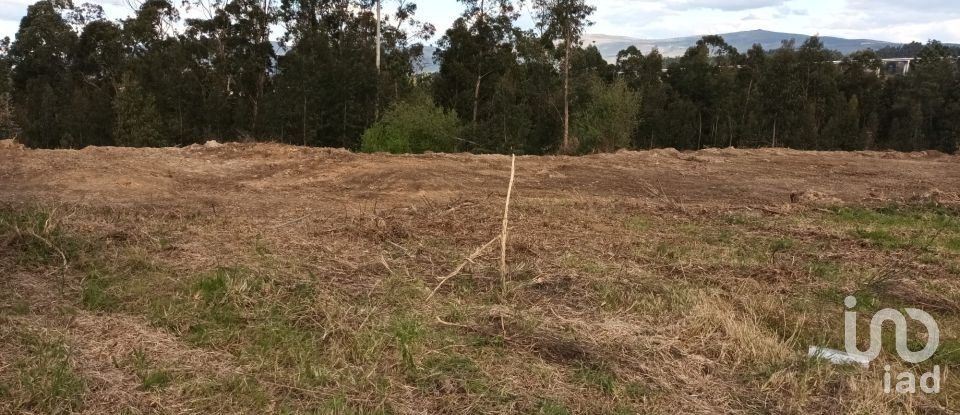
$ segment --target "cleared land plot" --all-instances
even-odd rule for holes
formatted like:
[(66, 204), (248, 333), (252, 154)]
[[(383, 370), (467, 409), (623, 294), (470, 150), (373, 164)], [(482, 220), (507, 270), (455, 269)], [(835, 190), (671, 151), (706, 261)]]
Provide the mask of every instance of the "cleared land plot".
[[(509, 157), (461, 155), (387, 156), (261, 144), (175, 149), (92, 148), (79, 151), (33, 151), (4, 144), (0, 154), (0, 412), (253, 413), (273, 412), (360, 413), (950, 413), (960, 407), (960, 238), (960, 157), (931, 153), (826, 153), (779, 150), (718, 150), (684, 153), (664, 150), (583, 157), (519, 157), (511, 209), (508, 286), (501, 287), (496, 249), (478, 258), (425, 302), (437, 283), (475, 249), (499, 233), (509, 167)], [(804, 357), (810, 344), (843, 349), (843, 297), (857, 295), (862, 328), (876, 309), (917, 306), (933, 314), (941, 327), (941, 348), (930, 362), (911, 367), (898, 359), (891, 342), (870, 369), (831, 366)], [(886, 395), (881, 389), (884, 364), (919, 373), (938, 363), (948, 373), (939, 395)]]

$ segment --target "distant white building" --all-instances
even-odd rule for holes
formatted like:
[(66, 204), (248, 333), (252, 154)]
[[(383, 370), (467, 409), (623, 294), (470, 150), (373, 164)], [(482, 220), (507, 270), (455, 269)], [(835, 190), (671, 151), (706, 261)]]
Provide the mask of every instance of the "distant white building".
[(887, 59), (882, 59), (882, 64), (878, 74), (880, 76), (899, 76), (906, 75), (910, 71), (912, 62), (915, 58), (891, 58)]
[[(876, 74), (878, 77), (903, 76), (909, 73), (914, 58), (889, 58), (887, 59), (881, 59), (881, 66), (876, 70)], [(844, 61), (832, 61), (833, 64), (838, 65), (842, 64)]]

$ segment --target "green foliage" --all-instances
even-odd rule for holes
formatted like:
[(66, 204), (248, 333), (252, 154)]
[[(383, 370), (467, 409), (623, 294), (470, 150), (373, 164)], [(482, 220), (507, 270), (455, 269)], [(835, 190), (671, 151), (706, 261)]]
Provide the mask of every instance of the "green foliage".
[(570, 415), (571, 413), (569, 409), (561, 403), (553, 400), (544, 400), (539, 403), (538, 411), (537, 413), (541, 415)]
[(60, 339), (47, 339), (31, 333), (24, 333), (21, 340), (27, 351), (27, 355), (15, 362), (14, 367), (18, 374), (20, 384), (24, 386), (26, 394), (25, 409), (32, 408), (45, 413), (72, 413), (79, 409), (86, 389), (84, 380), (75, 369), (67, 346)]
[(77, 36), (61, 15), (64, 4), (48, 0), (42, 0), (28, 7), (26, 16), (21, 20), (16, 39), (9, 47), (9, 63), (13, 69), (10, 74), (13, 101), (16, 108), (17, 120), (22, 128), (22, 142), (33, 147), (66, 147), (76, 145), (70, 140), (64, 114), (68, 113), (71, 91), (70, 61)]
[(15, 117), (13, 104), (11, 96), (8, 91), (0, 94), (0, 137), (11, 137), (16, 136), (19, 130)]
[(422, 330), (420, 326), (420, 322), (411, 318), (399, 318), (393, 322), (392, 328), (392, 332), (396, 340), (404, 366), (408, 371), (416, 368), (413, 351), (418, 338), (422, 335)]
[(84, 251), (88, 248), (87, 242), (70, 236), (64, 233), (58, 225), (58, 219), (52, 216), (55, 211), (39, 209), (28, 209), (16, 210), (5, 208), (0, 208), (0, 237), (7, 241), (7, 246), (11, 247), (18, 263), (31, 266), (63, 267), (65, 261), (71, 263), (83, 262)]
[(155, 363), (149, 359), (145, 350), (138, 348), (131, 352), (128, 361), (129, 366), (131, 367), (141, 382), (141, 389), (146, 390), (160, 389), (169, 384), (173, 379), (173, 374), (168, 371), (154, 368)]
[(412, 98), (395, 104), (384, 114), (383, 118), (363, 133), (361, 150), (365, 152), (420, 153), (427, 151), (449, 152), (456, 151), (460, 125), (456, 115), (435, 105), (432, 99), (422, 94), (415, 94)]
[[(606, 63), (595, 46), (582, 46), (581, 37), (595, 8), (583, 0), (534, 0), (531, 5), (537, 30), (525, 30), (518, 25), (522, 2), (513, 0), (463, 1), (464, 11), (437, 42), (436, 74), (415, 74), (423, 59), (421, 42), (434, 36), (432, 25), (415, 20), (416, 4), (405, 2), (381, 22), (383, 37), (379, 68), (372, 38), (377, 23), (367, 4), (351, 8), (332, 1), (229, 0), (215, 3), (204, 18), (180, 19), (187, 4), (161, 0), (142, 1), (131, 17), (113, 22), (104, 19), (102, 7), (59, 0), (41, 0), (28, 7), (14, 41), (0, 41), (0, 137), (16, 136), (27, 146), (47, 148), (113, 144), (127, 146), (183, 145), (209, 140), (268, 139), (297, 144), (392, 152), (454, 151), (541, 154), (559, 151), (587, 153), (629, 148), (675, 147), (679, 149), (768, 146), (832, 150), (883, 149), (956, 151), (960, 145), (960, 75), (956, 59), (958, 49), (933, 40), (841, 56), (814, 36), (799, 44), (789, 40), (771, 51), (758, 46), (740, 52), (716, 35), (705, 36), (680, 57), (665, 59), (656, 49), (645, 55), (633, 47), (621, 51), (614, 66)], [(908, 75), (892, 75), (880, 57), (917, 57)], [(282, 45), (271, 43), (270, 35), (280, 28)], [(420, 96), (419, 89), (428, 90), (436, 105)]]
[(578, 139), (581, 152), (611, 152), (621, 148), (626, 148), (630, 146), (633, 133), (639, 123), (640, 94), (629, 89), (623, 80), (618, 80), (608, 84), (595, 78), (590, 81), (590, 101), (575, 112), (573, 124), (573, 134)]
[(108, 278), (96, 272), (92, 272), (84, 278), (81, 293), (81, 303), (86, 309), (101, 311), (112, 311), (118, 308), (119, 304), (119, 300), (114, 294), (110, 292), (110, 282)]
[(114, 139), (117, 145), (137, 147), (160, 146), (165, 143), (160, 135), (160, 118), (157, 112), (153, 97), (141, 87), (139, 83), (131, 76), (125, 76), (117, 88), (117, 93), (114, 99), (113, 108), (116, 114), (116, 120), (113, 132)]
[(575, 373), (577, 379), (584, 384), (595, 388), (607, 395), (612, 395), (617, 383), (617, 378), (615, 373), (605, 366), (594, 364), (583, 364)]
[(886, 230), (879, 229), (875, 230), (861, 229), (856, 229), (855, 235), (876, 245), (885, 248), (895, 248), (903, 244), (901, 242), (894, 234)]

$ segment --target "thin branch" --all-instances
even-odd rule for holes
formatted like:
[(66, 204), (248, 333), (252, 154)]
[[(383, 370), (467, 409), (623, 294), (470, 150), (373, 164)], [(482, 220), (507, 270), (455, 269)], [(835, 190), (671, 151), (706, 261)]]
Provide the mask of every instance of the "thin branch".
[(507, 191), (504, 211), (502, 223), (501, 242), (501, 256), (500, 261), (501, 283), (503, 289), (506, 290), (506, 277), (507, 273), (506, 254), (508, 231), (508, 220), (510, 201), (515, 175), (515, 155), (512, 155), (511, 162), (511, 173)]
[(500, 235), (498, 235), (482, 246), (478, 248), (450, 273), (442, 279), (426, 299), (427, 301), (431, 299), (445, 282), (459, 273), (467, 264), (471, 262), (480, 255), (495, 242), (500, 239)]

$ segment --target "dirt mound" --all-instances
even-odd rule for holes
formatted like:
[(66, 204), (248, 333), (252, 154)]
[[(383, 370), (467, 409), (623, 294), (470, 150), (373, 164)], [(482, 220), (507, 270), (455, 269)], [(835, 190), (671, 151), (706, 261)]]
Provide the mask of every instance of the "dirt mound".
[(924, 192), (914, 195), (908, 200), (912, 203), (923, 204), (939, 204), (947, 202), (955, 202), (958, 198), (957, 194), (948, 193), (936, 188), (932, 188)]
[(17, 149), (21, 150), (25, 148), (22, 144), (18, 143), (15, 139), (4, 139), (0, 141), (0, 149)]
[(810, 190), (791, 193), (790, 198), (792, 203), (815, 205), (834, 205), (842, 203), (840, 199), (818, 191)]
[[(76, 200), (98, 199), (110, 203), (155, 205), (158, 198), (172, 204), (190, 206), (213, 204), (220, 206), (273, 206), (264, 212), (325, 208), (336, 212), (358, 201), (376, 201), (378, 208), (404, 206), (428, 200), (442, 202), (458, 198), (502, 193), (509, 167), (509, 157), (460, 154), (403, 155), (359, 154), (339, 149), (306, 148), (272, 143), (211, 143), (183, 148), (87, 148), (81, 151), (24, 150), (14, 163), (0, 163), (0, 177), (11, 178), (0, 182), (0, 199), (49, 198)], [(526, 156), (517, 159), (517, 187), (520, 197), (555, 199), (571, 194), (634, 201), (643, 204), (722, 206), (778, 205), (786, 202), (792, 193), (798, 204), (829, 204), (844, 200), (869, 200), (872, 194), (882, 194), (887, 200), (907, 200), (917, 194), (916, 183), (923, 183), (926, 188), (960, 189), (960, 170), (957, 157), (941, 155), (929, 159), (864, 157), (857, 153), (800, 151), (779, 149), (715, 149), (698, 152), (682, 152), (669, 148), (646, 151), (633, 151), (584, 157)], [(19, 145), (6, 139), (3, 147)], [(652, 196), (650, 188), (663, 189)]]

